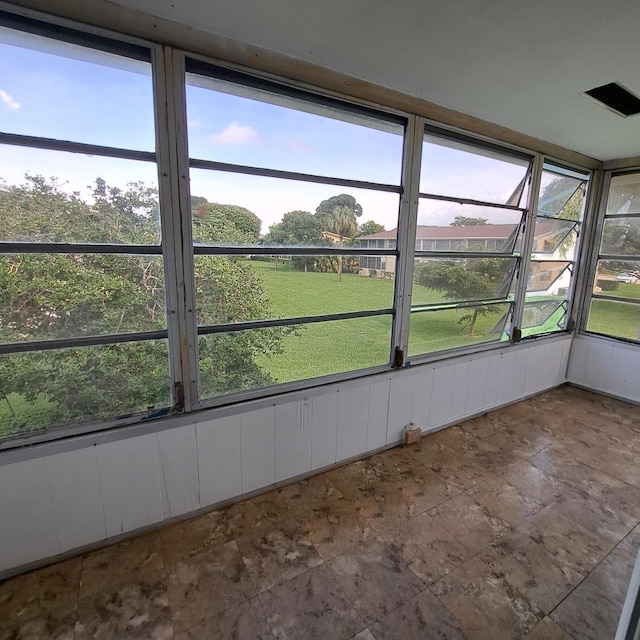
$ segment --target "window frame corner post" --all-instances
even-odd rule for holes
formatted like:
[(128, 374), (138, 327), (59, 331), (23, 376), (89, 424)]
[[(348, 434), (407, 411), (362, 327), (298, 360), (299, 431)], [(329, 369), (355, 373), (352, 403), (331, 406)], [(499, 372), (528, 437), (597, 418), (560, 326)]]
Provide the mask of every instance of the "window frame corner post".
[[(188, 162), (186, 132), (186, 113), (184, 91), (184, 55), (167, 46), (157, 46), (153, 51), (154, 86), (156, 102), (156, 136), (157, 140), (159, 185), (163, 236), (162, 243), (166, 277), (167, 323), (168, 328), (172, 392), (175, 407), (180, 402), (182, 411), (189, 412), (198, 406), (197, 336), (195, 321), (195, 296), (193, 282), (193, 259), (188, 177)], [(177, 388), (181, 389), (181, 397), (177, 398)]]
[(416, 241), (420, 175), (425, 122), (422, 117), (410, 115), (407, 122), (403, 152), (402, 181), (402, 189), (396, 245), (398, 251), (394, 297), (394, 307), (395, 311), (391, 350), (391, 361), (394, 366), (398, 366), (396, 355), (400, 351), (403, 355), (402, 367), (406, 365), (408, 354), (409, 331), (415, 248)]

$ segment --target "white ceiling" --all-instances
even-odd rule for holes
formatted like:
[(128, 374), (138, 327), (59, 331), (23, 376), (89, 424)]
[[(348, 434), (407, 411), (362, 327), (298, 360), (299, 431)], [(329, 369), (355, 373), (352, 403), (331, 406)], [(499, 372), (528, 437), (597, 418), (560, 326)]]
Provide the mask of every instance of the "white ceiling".
[(640, 95), (640, 0), (460, 0), (196, 0), (114, 0), (121, 5), (284, 54), (415, 96), (435, 103), (580, 152), (602, 160), (640, 155), (640, 115), (623, 119), (582, 96), (581, 92), (616, 80)]

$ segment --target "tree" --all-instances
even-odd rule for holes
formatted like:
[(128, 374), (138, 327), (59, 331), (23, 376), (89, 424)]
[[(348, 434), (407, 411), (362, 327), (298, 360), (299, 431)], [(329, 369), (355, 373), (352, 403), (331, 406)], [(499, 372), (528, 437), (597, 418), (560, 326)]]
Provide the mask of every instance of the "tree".
[(385, 231), (385, 227), (382, 225), (373, 221), (368, 221), (359, 226), (357, 233), (355, 237), (358, 237), (366, 235), (370, 235), (378, 233)]
[(331, 216), (337, 207), (345, 208), (350, 210), (354, 218), (359, 218), (363, 212), (361, 205), (357, 202), (353, 196), (346, 194), (340, 194), (323, 201), (319, 204), (316, 210), (315, 215), (320, 222), (324, 231), (329, 231), (328, 220)]
[[(485, 258), (454, 261), (424, 261), (417, 264), (414, 273), (414, 280), (416, 284), (444, 293), (448, 301), (455, 302), (489, 300), (505, 296), (511, 283), (512, 261), (495, 258)], [(482, 316), (499, 313), (499, 309), (493, 305), (479, 305), (468, 309), (469, 313), (464, 315), (459, 322), (469, 327), (469, 335), (474, 337), (477, 319)]]
[(470, 217), (459, 215), (454, 218), (454, 221), (450, 223), (450, 226), (462, 227), (486, 225), (489, 221), (485, 218), (479, 217)]
[[(0, 342), (12, 343), (165, 329), (166, 325), (165, 295), (163, 262), (160, 256), (80, 253), (19, 253), (0, 256)], [(149, 340), (79, 348), (46, 350), (12, 354), (0, 359), (0, 436), (23, 428), (35, 428), (86, 418), (107, 418), (155, 406), (167, 406), (170, 401), (168, 348), (165, 340)], [(155, 191), (137, 182), (124, 188), (110, 187), (98, 177), (88, 200), (75, 193), (69, 193), (56, 181), (28, 175), (24, 184), (12, 186), (0, 193), (0, 238), (13, 241), (160, 245), (158, 198)], [(247, 261), (235, 256), (196, 256), (195, 271), (198, 323), (214, 324), (271, 317), (261, 279)], [(259, 368), (255, 356), (277, 352), (282, 338), (292, 329), (267, 329), (200, 338), (201, 393), (207, 397), (271, 382), (269, 375)], [(196, 196), (194, 200), (194, 237), (197, 242), (256, 242), (261, 220), (243, 207), (214, 204)]]
[[(357, 222), (354, 213), (349, 207), (343, 206), (336, 206), (327, 219), (327, 230), (339, 236), (339, 248), (344, 247), (344, 237), (353, 237), (357, 231)], [(342, 272), (342, 254), (338, 257), (337, 280), (340, 283)]]

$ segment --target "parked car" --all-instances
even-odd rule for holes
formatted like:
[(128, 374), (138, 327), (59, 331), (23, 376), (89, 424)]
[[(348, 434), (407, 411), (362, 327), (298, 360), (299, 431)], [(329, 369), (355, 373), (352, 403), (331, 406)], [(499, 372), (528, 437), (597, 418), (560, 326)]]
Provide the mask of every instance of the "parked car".
[(639, 272), (632, 271), (628, 272), (623, 272), (616, 276), (616, 280), (620, 282), (635, 284), (640, 281), (640, 277), (638, 273)]

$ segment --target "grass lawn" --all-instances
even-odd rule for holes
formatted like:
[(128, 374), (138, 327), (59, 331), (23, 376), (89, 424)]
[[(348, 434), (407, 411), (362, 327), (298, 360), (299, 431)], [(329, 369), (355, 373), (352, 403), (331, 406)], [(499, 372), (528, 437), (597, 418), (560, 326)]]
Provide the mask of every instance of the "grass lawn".
[[(284, 382), (348, 371), (388, 363), (390, 356), (391, 315), (376, 317), (318, 323), (300, 326), (296, 334), (284, 338), (282, 353), (258, 358), (258, 364), (279, 382)], [(253, 261), (252, 266), (261, 273), (265, 291), (274, 317), (293, 317), (319, 314), (391, 308), (393, 301), (393, 281), (344, 273), (341, 283), (337, 283), (335, 274), (298, 271), (285, 263), (274, 264), (269, 262)], [(492, 314), (478, 319), (474, 338), (458, 320), (467, 310), (448, 310), (413, 314), (410, 337), (410, 354), (424, 353), (489, 340), (497, 340), (501, 336), (488, 333), (500, 318), (500, 313)], [(422, 287), (414, 287), (414, 298), (420, 302), (432, 302), (441, 299), (440, 294)], [(498, 305), (501, 313), (507, 305)]]

